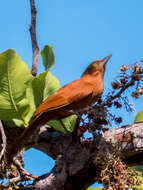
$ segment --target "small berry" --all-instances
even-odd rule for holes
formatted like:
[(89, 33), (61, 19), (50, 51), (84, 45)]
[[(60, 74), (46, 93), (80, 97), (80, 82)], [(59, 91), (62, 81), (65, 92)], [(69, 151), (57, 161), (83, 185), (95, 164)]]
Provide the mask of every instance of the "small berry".
[(107, 127), (102, 127), (102, 131), (105, 132), (109, 130)]
[(128, 81), (126, 80), (128, 79), (122, 78), (124, 79), (120, 79), (121, 84), (125, 85)]
[(134, 73), (132, 77), (134, 80), (139, 81), (140, 79), (140, 75), (136, 73)]
[(122, 122), (122, 118), (121, 117), (117, 117), (116, 119), (115, 117), (115, 122), (117, 123), (121, 123)]
[(139, 94), (143, 94), (143, 88), (138, 88), (138, 92)]
[(120, 67), (121, 72), (122, 71), (125, 71), (129, 68), (125, 65), (121, 66), (123, 67)]
[(117, 82), (112, 82), (111, 84), (113, 89), (120, 89), (122, 87), (121, 83), (116, 81)]
[(87, 130), (87, 128), (84, 124), (83, 126), (79, 126), (78, 129), (81, 133), (85, 133)]
[(135, 65), (134, 68), (135, 73), (136, 72), (140, 71), (140, 66), (139, 65)]
[(139, 93), (137, 92), (132, 92), (132, 97), (137, 98), (139, 98)]

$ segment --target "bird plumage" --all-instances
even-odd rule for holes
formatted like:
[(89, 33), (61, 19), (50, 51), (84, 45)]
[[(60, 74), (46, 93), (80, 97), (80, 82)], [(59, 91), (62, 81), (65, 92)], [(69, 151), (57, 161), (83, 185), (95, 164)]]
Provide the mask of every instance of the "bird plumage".
[[(100, 96), (101, 96), (104, 89), (104, 85), (103, 81), (105, 69), (105, 66), (109, 59), (110, 59), (111, 55), (109, 55), (103, 59), (92, 62), (87, 68), (80, 78), (66, 85), (60, 89), (54, 94), (50, 96), (40, 104), (36, 110), (34, 115), (34, 119), (30, 123), (28, 128), (26, 128), (19, 138), (18, 138), (16, 142), (14, 142), (11, 149), (9, 152), (9, 154), (11, 157), (15, 155), (20, 148), (21, 148), (23, 144), (33, 133), (38, 126), (44, 124), (49, 121), (57, 119), (58, 120), (66, 117), (70, 115), (75, 111), (81, 110), (82, 109), (92, 104), (97, 101)], [(14, 145), (18, 145), (17, 147)]]
[[(101, 60), (97, 60), (91, 63), (80, 78), (70, 83), (63, 87), (53, 95), (52, 95), (45, 100), (36, 110), (35, 114), (33, 115), (37, 118), (38, 117), (42, 117), (41, 115), (46, 113), (47, 117), (47, 121), (48, 119), (48, 112), (57, 111), (63, 110), (63, 107), (65, 112), (65, 117), (71, 114), (70, 110), (77, 110), (85, 108), (85, 107), (90, 105), (96, 101), (101, 95), (103, 91), (104, 87), (103, 80), (105, 68), (105, 65), (110, 58), (112, 56), (110, 55)], [(58, 113), (52, 112), (56, 115), (50, 116), (51, 119), (59, 119), (61, 118), (60, 113), (58, 118)], [(62, 117), (64, 117), (63, 114)]]

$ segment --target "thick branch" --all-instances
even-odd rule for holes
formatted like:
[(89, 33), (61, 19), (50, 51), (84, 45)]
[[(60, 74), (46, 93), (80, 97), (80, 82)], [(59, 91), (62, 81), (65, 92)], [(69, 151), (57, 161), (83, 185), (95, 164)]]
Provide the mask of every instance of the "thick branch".
[(66, 135), (64, 135), (60, 133), (59, 132), (54, 130), (54, 129), (47, 125), (43, 125), (40, 129), (38, 133), (38, 138), (35, 140), (34, 136), (25, 143), (25, 146), (28, 148), (34, 148), (39, 150), (43, 152), (48, 155), (54, 159), (55, 159), (68, 147), (72, 140), (72, 134)]
[(34, 0), (30, 0), (31, 10), (31, 22), (30, 31), (32, 43), (33, 55), (32, 71), (31, 72), (33, 76), (36, 76), (37, 72), (38, 60), (39, 49), (36, 36), (36, 15), (37, 13)]
[(133, 124), (116, 128), (115, 128), (111, 131), (109, 131), (104, 134), (104, 138), (108, 141), (109, 141), (113, 144), (115, 144), (117, 145), (120, 152), (120, 156), (124, 162), (128, 165), (139, 165), (143, 164), (143, 143), (143, 123), (135, 123), (137, 124)]
[[(40, 177), (38, 181), (37, 179), (33, 185), (30, 185), (23, 189), (26, 189), (30, 190), (33, 188), (36, 190), (73, 190), (77, 189), (79, 190), (83, 190), (85, 189), (95, 181), (99, 181), (100, 175), (100, 171), (105, 167), (106, 163), (106, 156), (110, 157), (110, 145), (104, 141), (104, 140), (99, 134), (99, 137), (97, 137), (97, 144), (94, 144), (94, 141), (91, 139), (80, 142), (72, 141), (72, 142), (68, 144), (67, 148), (57, 157), (55, 166), (51, 173)], [(101, 160), (101, 157), (104, 164), (97, 164), (99, 163), (95, 161), (97, 160)], [(93, 152), (93, 149), (96, 145), (96, 148)], [(105, 157), (104, 155), (105, 153), (106, 155)]]
[[(52, 131), (46, 135), (46, 129), (40, 132), (38, 143), (35, 147), (49, 155), (53, 155), (56, 160), (56, 164), (54, 168), (51, 173), (40, 177), (38, 181), (37, 179), (34, 184), (23, 188), (30, 190), (34, 187), (34, 190), (49, 190), (47, 189), (54, 190), (58, 189), (61, 190), (72, 190), (74, 189), (83, 190), (96, 181), (102, 183), (101, 178), (101, 173), (107, 166), (107, 160), (112, 157), (112, 148), (111, 144), (117, 146), (120, 153), (119, 156), (128, 166), (132, 165), (143, 164), (142, 153), (143, 155), (143, 137), (142, 133), (143, 129), (143, 123), (139, 123), (130, 125), (117, 128), (107, 132), (102, 136), (97, 134), (95, 141), (91, 138), (86, 140), (77, 141), (72, 139), (72, 136), (66, 138), (59, 135), (52, 136)], [(30, 145), (34, 147), (34, 144)]]
[[(116, 128), (103, 134), (103, 138), (108, 142), (111, 142), (112, 145), (116, 145), (117, 146), (120, 153), (120, 157), (125, 161), (127, 165), (132, 165), (143, 164), (143, 160), (141, 155), (143, 154), (143, 123), (138, 123), (130, 125), (129, 125)], [(45, 125), (40, 128), (39, 134), (38, 141), (36, 144), (34, 139), (26, 143), (26, 146), (35, 148), (45, 153), (50, 156), (54, 159), (65, 150), (68, 146), (71, 141), (72, 136), (61, 135), (61, 134), (53, 130), (49, 126)]]

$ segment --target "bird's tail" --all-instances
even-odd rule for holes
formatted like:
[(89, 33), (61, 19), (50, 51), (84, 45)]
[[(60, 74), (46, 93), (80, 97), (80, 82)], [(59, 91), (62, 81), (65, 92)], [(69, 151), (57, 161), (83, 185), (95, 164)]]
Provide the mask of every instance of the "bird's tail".
[(58, 119), (67, 117), (68, 116), (73, 114), (73, 113), (68, 111), (61, 108), (59, 109), (47, 112), (42, 113), (38, 115), (31, 121), (29, 125), (22, 133), (18, 138), (16, 138), (10, 147), (7, 151), (7, 158), (8, 160), (12, 160), (13, 157), (21, 150), (25, 143), (26, 142), (28, 141), (33, 134), (36, 129), (40, 126), (46, 123), (50, 120)]
[(17, 137), (11, 145), (9, 149), (7, 151), (7, 158), (8, 160), (12, 160), (12, 159), (18, 152), (19, 151), (21, 150), (25, 142), (29, 140), (29, 139), (32, 135), (36, 129), (37, 129), (40, 124), (40, 119), (39, 117), (34, 119), (30, 122), (29, 126), (22, 132), (22, 134), (18, 137)]

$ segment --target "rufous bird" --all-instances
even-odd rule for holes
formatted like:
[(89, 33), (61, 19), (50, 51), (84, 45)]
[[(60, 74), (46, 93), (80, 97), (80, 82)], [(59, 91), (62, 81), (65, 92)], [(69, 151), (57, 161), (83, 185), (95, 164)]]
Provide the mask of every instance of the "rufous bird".
[(38, 126), (42, 125), (51, 120), (59, 120), (71, 115), (76, 111), (80, 110), (89, 106), (97, 101), (98, 99), (102, 94), (104, 89), (104, 85), (103, 81), (105, 70), (106, 64), (111, 57), (113, 55), (109, 55), (103, 59), (94, 61), (89, 65), (80, 78), (68, 84), (61, 88), (54, 94), (50, 96), (39, 105), (34, 114), (34, 118), (18, 139), (17, 138), (11, 147), (9, 154), (12, 157), (20, 150), (24, 143), (26, 141), (29, 139)]

